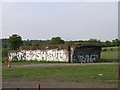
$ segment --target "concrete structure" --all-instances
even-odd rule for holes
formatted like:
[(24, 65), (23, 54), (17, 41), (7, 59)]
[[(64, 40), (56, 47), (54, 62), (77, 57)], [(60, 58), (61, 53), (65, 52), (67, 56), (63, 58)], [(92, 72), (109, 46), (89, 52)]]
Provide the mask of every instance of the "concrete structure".
[(8, 55), (9, 59), (9, 60), (13, 61), (11, 60), (18, 60), (18, 61), (22, 60), (31, 61), (29, 60), (35, 61), (33, 60), (42, 61), (51, 61), (66, 62), (70, 62), (68, 63), (75, 62), (81, 62), (85, 63), (88, 62), (86, 63), (92, 62), (96, 62), (100, 60), (101, 47), (99, 46), (84, 45), (76, 46), (69, 46), (60, 45), (56, 46), (52, 46), (36, 47), (21, 47), (20, 51), (10, 51)]

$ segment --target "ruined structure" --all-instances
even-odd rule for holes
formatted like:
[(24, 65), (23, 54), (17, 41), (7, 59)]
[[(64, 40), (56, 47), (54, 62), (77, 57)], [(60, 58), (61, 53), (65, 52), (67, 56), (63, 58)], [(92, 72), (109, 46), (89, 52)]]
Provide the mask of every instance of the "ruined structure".
[(9, 60), (13, 61), (11, 60), (16, 60), (21, 61), (19, 60), (25, 61), (23, 60), (28, 61), (32, 61), (30, 60), (35, 61), (33, 60), (42, 61), (51, 61), (66, 62), (72, 63), (73, 62), (81, 62), (83, 63), (96, 62), (100, 60), (101, 47), (100, 46), (86, 45), (75, 45), (77, 46), (73, 45), (70, 46), (66, 45), (67, 46), (63, 45), (57, 45), (55, 46), (49, 46), (33, 47), (28, 46), (26, 47), (20, 47), (22, 48), (18, 51), (10, 51), (8, 55), (9, 59)]

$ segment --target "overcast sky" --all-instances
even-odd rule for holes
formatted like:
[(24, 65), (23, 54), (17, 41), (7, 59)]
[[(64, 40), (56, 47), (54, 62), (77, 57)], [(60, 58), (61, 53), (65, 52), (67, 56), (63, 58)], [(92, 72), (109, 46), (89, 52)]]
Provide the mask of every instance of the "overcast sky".
[(2, 12), (3, 17), (2, 18), (2, 37), (7, 39), (10, 35), (15, 34), (21, 35), (23, 39), (32, 39), (43, 40), (50, 39), (53, 37), (58, 36), (65, 40), (87, 40), (91, 38), (95, 38), (99, 40), (112, 40), (118, 38), (118, 3), (116, 2), (21, 2), (15, 3), (17, 2), (12, 2), (6, 3), (7, 2), (3, 3)]

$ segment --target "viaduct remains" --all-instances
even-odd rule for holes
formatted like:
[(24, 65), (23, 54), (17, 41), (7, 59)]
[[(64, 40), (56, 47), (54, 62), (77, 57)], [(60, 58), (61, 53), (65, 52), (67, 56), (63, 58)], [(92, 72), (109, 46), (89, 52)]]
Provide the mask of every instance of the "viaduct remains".
[(25, 47), (20, 47), (22, 48), (18, 51), (10, 51), (8, 54), (8, 56), (9, 60), (14, 61), (14, 60), (21, 61), (47, 61), (64, 62), (74, 63), (74, 62), (78, 63), (76, 62), (85, 63), (91, 63), (96, 62), (100, 60), (101, 47), (100, 46), (90, 45), (56, 45), (52, 46), (48, 46), (34, 47), (27, 46)]

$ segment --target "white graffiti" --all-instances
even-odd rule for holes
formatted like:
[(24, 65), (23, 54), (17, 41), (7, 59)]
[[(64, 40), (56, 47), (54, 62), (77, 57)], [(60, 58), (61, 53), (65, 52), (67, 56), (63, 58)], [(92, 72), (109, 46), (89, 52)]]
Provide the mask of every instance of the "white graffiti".
[(79, 62), (96, 62), (98, 60), (99, 56), (97, 55), (91, 55), (93, 54), (89, 55), (85, 55), (79, 54), (81, 55), (78, 55)]
[(63, 49), (64, 50), (51, 49), (49, 50), (22, 50), (19, 52), (9, 53), (9, 60), (19, 60), (17, 61), (22, 60), (27, 60), (28, 61), (32, 60), (35, 61), (33, 60), (42, 61), (63, 61), (68, 62), (68, 53), (66, 49), (65, 50)]
[[(48, 49), (34, 50), (22, 50), (18, 52), (9, 52), (8, 56), (9, 60), (25, 61), (36, 61), (34, 60), (39, 61), (53, 61), (68, 62), (79, 62), (83, 63), (96, 62), (99, 60), (100, 60), (100, 51), (95, 51), (91, 53), (89, 52), (85, 52), (80, 49), (79, 50), (80, 46), (79, 48), (76, 49), (72, 47), (70, 47), (70, 50), (65, 48), (63, 49), (56, 48), (52, 49)], [(87, 48), (84, 49), (87, 50)]]

